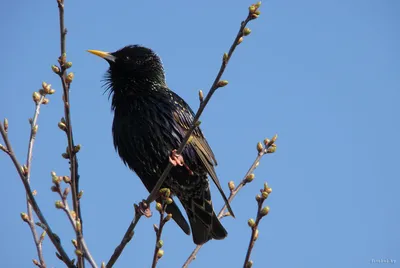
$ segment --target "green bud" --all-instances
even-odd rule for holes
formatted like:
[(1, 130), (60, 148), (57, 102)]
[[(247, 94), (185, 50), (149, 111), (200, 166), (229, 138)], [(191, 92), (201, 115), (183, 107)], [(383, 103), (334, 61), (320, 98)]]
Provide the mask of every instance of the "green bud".
[(217, 83), (217, 87), (223, 87), (227, 85), (228, 83), (228, 81), (226, 80), (221, 80)]
[(270, 208), (267, 206), (263, 208), (260, 212), (260, 213), (262, 216), (266, 216), (269, 212)]
[(172, 217), (172, 214), (169, 213), (169, 215), (168, 213), (164, 220), (165, 222), (169, 221)]
[(243, 31), (243, 35), (246, 36), (248, 36), (251, 32), (252, 31), (248, 28), (245, 28)]
[(255, 222), (254, 219), (250, 218), (248, 221), (248, 225), (251, 227), (254, 227), (255, 226)]
[(249, 174), (246, 178), (246, 182), (248, 183), (254, 180), (255, 176), (254, 173)]
[(258, 142), (257, 145), (257, 150), (260, 154), (262, 152), (264, 148), (262, 144), (260, 143), (262, 142)]
[(67, 69), (72, 67), (72, 62), (66, 62), (65, 65), (66, 70)]
[(262, 192), (262, 197), (263, 199), (267, 199), (269, 194), (265, 191)]
[(169, 197), (167, 199), (166, 197), (166, 201), (165, 199), (167, 205), (169, 205), (173, 203), (173, 199)]
[(158, 249), (162, 248), (163, 244), (163, 240), (159, 240), (157, 243), (157, 245), (156, 245)]
[(157, 202), (156, 203), (156, 210), (160, 212), (162, 211), (162, 207), (161, 203)]
[(52, 65), (51, 68), (54, 73), (59, 74), (60, 72), (60, 70), (58, 66), (54, 65)]
[(164, 255), (164, 251), (161, 249), (159, 249), (157, 253), (157, 258), (160, 258)]
[(63, 202), (59, 200), (55, 202), (55, 207), (58, 209), (63, 209), (65, 207), (63, 203), (61, 203)]

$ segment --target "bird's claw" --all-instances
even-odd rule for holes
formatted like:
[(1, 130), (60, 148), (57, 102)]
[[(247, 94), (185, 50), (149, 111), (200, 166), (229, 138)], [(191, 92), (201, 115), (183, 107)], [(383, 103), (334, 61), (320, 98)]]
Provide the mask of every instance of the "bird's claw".
[(184, 165), (184, 161), (182, 155), (178, 154), (176, 149), (172, 150), (172, 151), (169, 157), (169, 159), (170, 163), (174, 166), (178, 166), (176, 165), (182, 166)]
[(148, 218), (150, 218), (152, 215), (152, 213), (149, 206), (148, 205), (145, 201), (144, 199), (142, 202), (141, 202), (137, 205), (135, 205), (135, 212)]
[(183, 159), (182, 155), (178, 154), (176, 149), (173, 149), (169, 157), (169, 160), (172, 165), (176, 167), (177, 166), (184, 166), (188, 171), (190, 175), (192, 175), (194, 174), (189, 167), (189, 166), (184, 163), (184, 159)]

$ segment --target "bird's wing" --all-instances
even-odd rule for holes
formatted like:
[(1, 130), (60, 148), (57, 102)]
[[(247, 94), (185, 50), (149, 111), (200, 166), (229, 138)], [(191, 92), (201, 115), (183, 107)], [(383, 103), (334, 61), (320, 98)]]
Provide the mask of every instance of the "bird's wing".
[[(226, 196), (222, 189), (218, 178), (215, 172), (214, 166), (217, 165), (217, 161), (213, 152), (199, 127), (196, 127), (188, 142), (194, 147), (196, 153), (199, 158), (214, 182), (223, 198), (231, 215), (234, 217), (234, 214), (230, 206)], [(173, 99), (177, 100), (176, 105), (177, 109), (174, 113), (174, 119), (185, 131), (189, 130), (194, 118), (194, 114), (190, 107), (179, 96), (174, 93), (171, 93), (175, 95)]]

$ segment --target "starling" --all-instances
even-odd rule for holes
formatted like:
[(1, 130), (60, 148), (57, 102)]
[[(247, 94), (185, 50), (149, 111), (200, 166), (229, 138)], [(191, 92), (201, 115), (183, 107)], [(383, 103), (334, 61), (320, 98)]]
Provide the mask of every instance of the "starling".
[[(199, 127), (195, 129), (181, 156), (174, 155), (194, 119), (194, 113), (186, 102), (179, 96), (167, 87), (164, 70), (161, 60), (151, 49), (137, 45), (130, 45), (112, 53), (95, 50), (87, 51), (106, 60), (109, 64), (109, 69), (105, 77), (107, 89), (112, 97), (112, 109), (115, 113), (112, 128), (114, 145), (116, 150), (124, 163), (137, 174), (149, 192), (153, 189), (169, 161), (175, 165), (170, 172), (162, 186), (170, 189), (172, 194), (179, 199), (187, 213), (193, 235), (194, 243), (200, 245), (211, 239), (222, 239), (227, 236), (227, 232), (218, 219), (213, 209), (208, 179), (208, 175), (212, 178), (228, 207), (229, 211), (233, 214), (215, 172), (214, 167), (217, 163), (214, 155), (202, 132)], [(189, 225), (174, 201), (166, 210), (185, 233), (190, 235)], [(184, 160), (184, 164), (180, 161), (174, 161), (178, 158)]]

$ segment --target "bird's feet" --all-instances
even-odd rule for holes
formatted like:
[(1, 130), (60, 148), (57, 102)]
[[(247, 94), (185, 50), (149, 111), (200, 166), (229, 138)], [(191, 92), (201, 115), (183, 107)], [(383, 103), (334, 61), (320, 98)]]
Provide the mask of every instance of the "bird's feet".
[(184, 161), (182, 155), (178, 154), (176, 149), (172, 150), (172, 151), (169, 157), (169, 159), (170, 163), (174, 166), (178, 166), (176, 165), (182, 166), (184, 165)]
[(182, 155), (178, 154), (176, 149), (173, 149), (169, 157), (169, 160), (172, 165), (176, 167), (177, 166), (184, 166), (188, 171), (190, 175), (192, 175), (194, 174), (189, 167), (189, 166), (184, 163), (184, 159), (183, 159)]
[(135, 212), (140, 214), (148, 218), (150, 218), (152, 215), (152, 213), (148, 204), (144, 200), (137, 205), (135, 203)]

